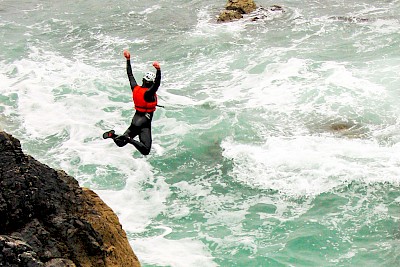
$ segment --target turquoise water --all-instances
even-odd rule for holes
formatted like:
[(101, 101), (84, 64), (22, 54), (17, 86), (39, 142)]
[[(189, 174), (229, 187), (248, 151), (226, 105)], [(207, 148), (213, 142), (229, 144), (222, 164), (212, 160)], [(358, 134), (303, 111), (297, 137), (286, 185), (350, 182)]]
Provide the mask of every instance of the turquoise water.
[[(0, 127), (21, 140), (24, 151), (52, 167), (62, 169), (79, 180), (80, 184), (94, 189), (118, 215), (142, 266), (400, 266), (399, 229), (400, 199), (400, 21), (398, 15), (400, 1), (284, 1), (275, 3), (259, 0), (258, 4), (266, 7), (272, 4), (282, 5), (285, 10), (256, 21), (251, 20), (252, 15), (236, 22), (225, 24), (215, 24), (217, 14), (225, 6), (226, 1), (96, 1), (92, 0), (69, 2), (24, 0), (18, 1), (0, 0)], [(157, 59), (163, 70), (162, 86), (159, 91), (160, 104), (166, 106), (157, 110), (153, 122), (153, 147), (150, 155), (144, 158), (132, 147), (117, 148), (111, 141), (101, 139), (101, 133), (112, 128), (122, 133), (129, 124), (133, 114), (130, 91), (122, 52), (125, 48), (131, 50), (134, 74), (139, 79)]]

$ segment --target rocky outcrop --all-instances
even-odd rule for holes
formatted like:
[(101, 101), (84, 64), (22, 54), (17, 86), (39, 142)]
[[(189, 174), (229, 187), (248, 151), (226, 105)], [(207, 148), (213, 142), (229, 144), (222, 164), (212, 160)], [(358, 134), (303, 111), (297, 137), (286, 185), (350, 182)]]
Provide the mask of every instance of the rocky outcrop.
[(141, 266), (132, 250), (116, 215), (93, 191), (80, 187), (76, 180), (62, 171), (57, 171), (39, 162), (30, 156), (23, 154), (19, 140), (4, 132), (0, 132), (0, 266), (81, 266), (85, 267), (132, 266)]
[(247, 17), (249, 20), (254, 21), (267, 18), (276, 13), (285, 13), (284, 9), (280, 6), (276, 5), (273, 5), (267, 8), (261, 6), (257, 7), (257, 6), (253, 0), (228, 0), (228, 1), (225, 7), (225, 10), (221, 11), (217, 19), (218, 22), (227, 22), (243, 18), (243, 14), (249, 14)]
[(223, 10), (219, 15), (217, 21), (220, 22), (226, 22), (234, 20), (237, 20), (243, 18), (243, 15), (240, 13), (236, 11), (232, 10)]
[(257, 7), (254, 1), (255, 0), (228, 0), (224, 10), (219, 14), (218, 18), (218, 22), (224, 22), (242, 18), (243, 14), (247, 14), (255, 10), (256, 10)]

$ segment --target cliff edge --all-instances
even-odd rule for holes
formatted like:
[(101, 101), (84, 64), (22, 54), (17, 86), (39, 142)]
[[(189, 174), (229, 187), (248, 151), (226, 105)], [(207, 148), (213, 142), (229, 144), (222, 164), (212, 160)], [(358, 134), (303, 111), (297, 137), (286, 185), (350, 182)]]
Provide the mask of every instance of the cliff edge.
[(62, 171), (57, 171), (39, 162), (32, 157), (23, 153), (19, 140), (4, 132), (0, 132), (0, 266), (44, 266), (48, 267), (75, 266), (89, 267), (130, 266), (141, 266), (131, 247), (115, 213), (90, 189), (81, 188), (76, 180)]

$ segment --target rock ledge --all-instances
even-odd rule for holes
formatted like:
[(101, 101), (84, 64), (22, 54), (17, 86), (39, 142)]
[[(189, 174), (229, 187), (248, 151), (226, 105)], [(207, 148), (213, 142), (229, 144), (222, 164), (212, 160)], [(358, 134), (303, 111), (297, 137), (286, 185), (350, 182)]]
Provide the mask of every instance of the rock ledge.
[(75, 266), (91, 267), (114, 266), (141, 266), (131, 247), (115, 213), (92, 191), (85, 188), (81, 188), (76, 180), (62, 171), (57, 171), (39, 162), (32, 157), (23, 153), (19, 140), (4, 132), (0, 132), (0, 266), (44, 266), (48, 267)]

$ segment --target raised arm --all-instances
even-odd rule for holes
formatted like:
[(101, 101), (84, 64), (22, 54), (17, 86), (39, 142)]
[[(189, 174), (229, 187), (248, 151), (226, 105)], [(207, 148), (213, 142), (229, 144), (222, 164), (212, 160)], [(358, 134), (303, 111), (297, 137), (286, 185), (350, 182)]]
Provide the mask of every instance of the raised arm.
[(156, 75), (154, 83), (147, 91), (145, 94), (146, 95), (153, 96), (157, 91), (160, 85), (161, 81), (161, 70), (160, 65), (156, 60), (153, 64), (157, 71), (156, 70)]
[(137, 83), (133, 75), (132, 70), (131, 64), (130, 61), (130, 55), (129, 51), (125, 50), (124, 50), (123, 54), (127, 60), (127, 73), (131, 88), (132, 91), (137, 84)]

